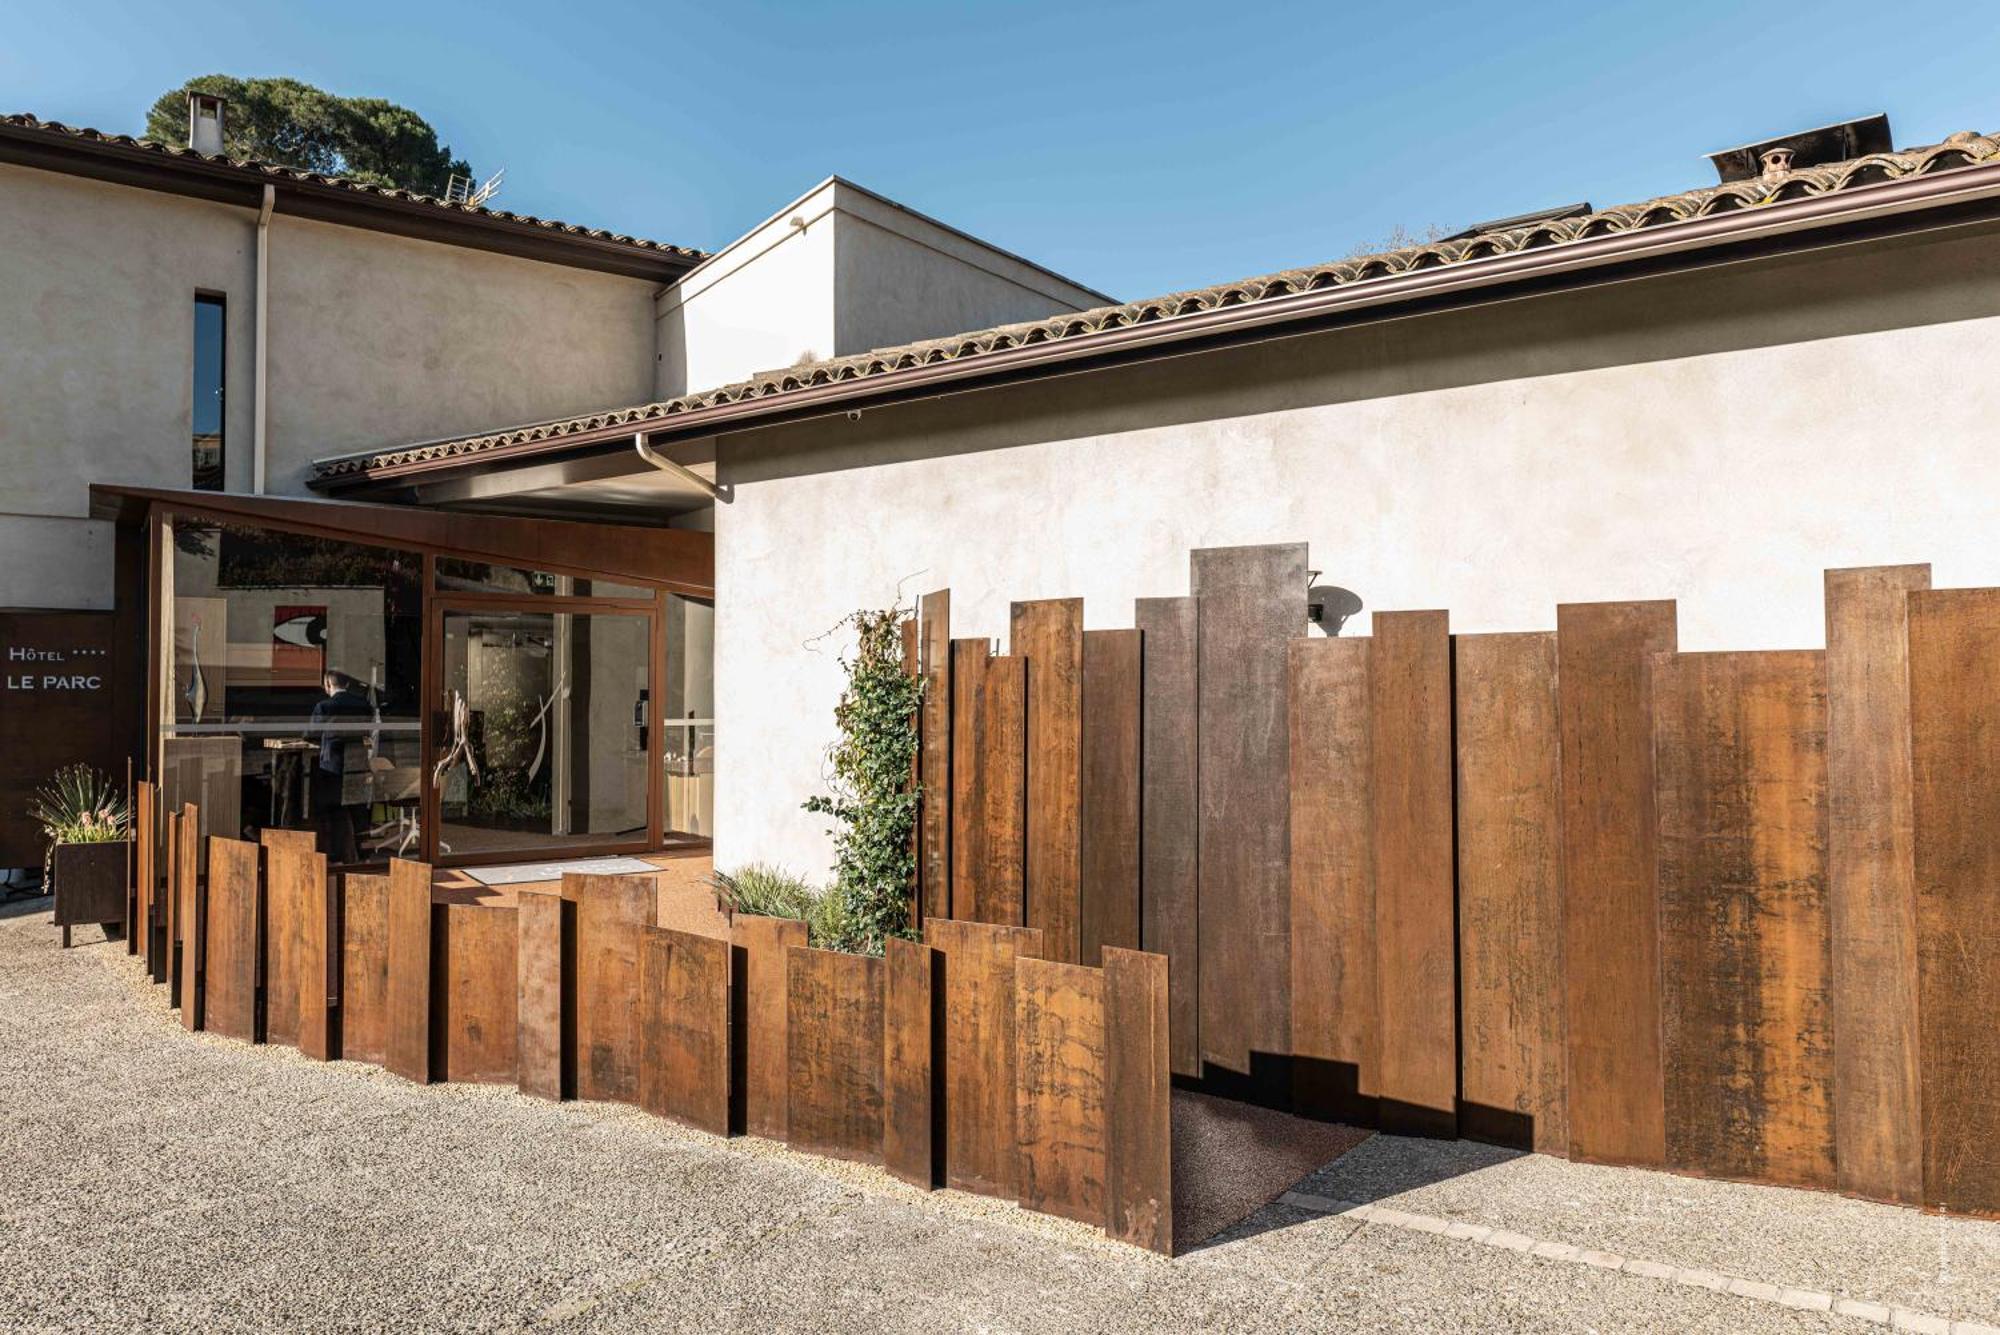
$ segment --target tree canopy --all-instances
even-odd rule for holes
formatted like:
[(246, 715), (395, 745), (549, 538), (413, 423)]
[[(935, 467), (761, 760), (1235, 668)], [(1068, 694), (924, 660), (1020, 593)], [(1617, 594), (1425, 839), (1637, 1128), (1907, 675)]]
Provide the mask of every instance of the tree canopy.
[(450, 175), (471, 176), (471, 167), (440, 142), (436, 130), (417, 113), (381, 98), (344, 98), (291, 78), (243, 79), (225, 75), (204, 75), (160, 96), (147, 115), (145, 138), (182, 146), (188, 143), (187, 96), (190, 91), (219, 95), (228, 101), (223, 144), (227, 154), (442, 197)]

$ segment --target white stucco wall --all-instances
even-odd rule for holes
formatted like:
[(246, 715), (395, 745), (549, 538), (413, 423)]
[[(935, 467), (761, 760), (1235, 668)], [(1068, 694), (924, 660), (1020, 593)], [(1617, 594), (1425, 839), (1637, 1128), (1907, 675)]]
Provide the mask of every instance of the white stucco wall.
[(836, 342), (839, 356), (1112, 304), (1110, 298), (852, 184), (839, 180), (834, 184), (840, 212), (835, 236), (836, 286)]
[(822, 822), (797, 808), (819, 785), (840, 679), (839, 639), (814, 641), (850, 610), (949, 586), (955, 635), (1005, 637), (1010, 599), (1082, 595), (1088, 627), (1129, 626), (1133, 596), (1186, 593), (1190, 548), (1305, 539), (1322, 582), (1355, 590), (1365, 606), (1344, 633), (1366, 634), (1371, 609), (1448, 607), (1457, 632), (1553, 628), (1558, 602), (1675, 597), (1684, 649), (1812, 647), (1824, 644), (1821, 572), (1831, 566), (1931, 561), (1937, 585), (2000, 584), (2000, 384), (1987, 372), (2000, 339), (2000, 237), (1991, 232), (1778, 261), (1290, 340), (1157, 366), (1037, 384), (722, 439), (719, 465), (736, 498), (717, 513), (718, 865), (765, 858), (820, 876), (831, 862)]
[(661, 294), (657, 303), (659, 357), (656, 392), (661, 399), (704, 390), (801, 363), (1106, 304), (1108, 299), (998, 248), (839, 178), (830, 178), (753, 229)]
[(834, 199), (830, 182), (771, 217), (660, 294), (656, 303), (658, 357), (654, 393), (661, 399), (714, 388), (761, 372), (834, 355)]

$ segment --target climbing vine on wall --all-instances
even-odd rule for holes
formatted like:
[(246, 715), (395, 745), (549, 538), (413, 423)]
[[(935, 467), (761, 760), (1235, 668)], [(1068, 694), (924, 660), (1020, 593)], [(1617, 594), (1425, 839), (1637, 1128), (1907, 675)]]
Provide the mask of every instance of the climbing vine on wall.
[(827, 892), (845, 900), (852, 938), (838, 944), (846, 949), (880, 954), (888, 937), (912, 935), (911, 888), (916, 872), (913, 839), (920, 799), (912, 777), (923, 683), (903, 668), (900, 627), (908, 608), (857, 611), (844, 621), (858, 636), (852, 656), (840, 659), (848, 681), (835, 712), (840, 737), (828, 751), (831, 795), (815, 795), (804, 804), (806, 811), (834, 817), (837, 857), (834, 883)]

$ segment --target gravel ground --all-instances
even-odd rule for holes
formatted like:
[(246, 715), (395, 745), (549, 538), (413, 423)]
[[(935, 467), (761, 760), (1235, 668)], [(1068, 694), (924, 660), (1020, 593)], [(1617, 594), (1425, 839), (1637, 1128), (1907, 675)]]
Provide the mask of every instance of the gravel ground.
[[(184, 1033), (119, 945), (59, 950), (44, 905), (0, 915), (0, 1321), (6, 1329), (255, 1329), (866, 1330), (1800, 1331), (1872, 1327), (1697, 1289), (1272, 1205), (1193, 1254), (1172, 1262), (1109, 1244), (1096, 1231), (954, 1192), (920, 1193), (868, 1168), (800, 1156), (760, 1140), (717, 1141), (619, 1106), (539, 1103), (500, 1087), (414, 1087), (369, 1066), (312, 1064), (295, 1053)], [(1306, 1189), (1624, 1248), (1630, 1255), (1796, 1279), (1969, 1317), (1989, 1312), (2000, 1287), (2000, 1225), (1950, 1223), (1817, 1195), (1754, 1190), (1377, 1136), (1314, 1177)]]

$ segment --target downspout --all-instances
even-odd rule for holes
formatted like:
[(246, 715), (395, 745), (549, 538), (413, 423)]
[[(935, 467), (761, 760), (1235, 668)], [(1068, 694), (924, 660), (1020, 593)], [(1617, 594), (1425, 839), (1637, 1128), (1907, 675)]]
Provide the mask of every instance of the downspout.
[(269, 226), (275, 203), (275, 187), (268, 183), (264, 185), (257, 225), (255, 295), (253, 461), (253, 494), (263, 495), (266, 491), (267, 465), (267, 367)]
[(722, 487), (681, 464), (660, 454), (649, 446), (644, 432), (634, 433), (634, 447), (639, 458), (656, 469), (669, 474), (698, 488), (715, 500), (725, 502), (729, 499)]

